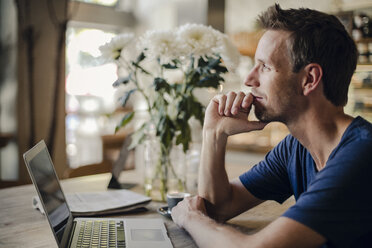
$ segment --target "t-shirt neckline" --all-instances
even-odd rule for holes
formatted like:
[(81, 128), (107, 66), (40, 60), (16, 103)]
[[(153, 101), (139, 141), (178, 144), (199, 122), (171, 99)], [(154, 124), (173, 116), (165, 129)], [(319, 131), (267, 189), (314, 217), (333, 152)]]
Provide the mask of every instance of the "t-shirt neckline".
[(315, 174), (317, 174), (323, 170), (327, 165), (329, 160), (331, 160), (334, 156), (337, 151), (350, 131), (350, 129), (352, 129), (354, 125), (357, 125), (354, 123), (358, 123), (360, 121), (361, 117), (360, 116), (356, 116), (352, 121), (347, 127), (342, 135), (342, 136), (339, 142), (335, 148), (333, 149), (328, 158), (324, 167), (319, 171), (316, 166), (316, 164), (313, 158), (310, 153), (311, 152), (308, 152), (312, 159), (314, 171), (315, 171)]

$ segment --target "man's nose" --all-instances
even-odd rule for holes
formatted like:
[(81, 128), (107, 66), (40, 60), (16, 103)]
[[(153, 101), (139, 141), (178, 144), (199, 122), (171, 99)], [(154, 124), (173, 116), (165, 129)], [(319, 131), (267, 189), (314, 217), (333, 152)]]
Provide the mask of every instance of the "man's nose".
[(249, 87), (258, 87), (259, 85), (259, 81), (257, 75), (257, 69), (255, 66), (249, 73), (246, 78), (244, 84)]

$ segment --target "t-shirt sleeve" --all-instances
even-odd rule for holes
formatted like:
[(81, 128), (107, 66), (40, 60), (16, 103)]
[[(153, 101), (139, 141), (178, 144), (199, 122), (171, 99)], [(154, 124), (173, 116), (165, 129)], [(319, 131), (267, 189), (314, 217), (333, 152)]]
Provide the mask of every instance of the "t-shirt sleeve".
[(274, 200), (280, 203), (282, 203), (293, 194), (290, 184), (286, 165), (288, 160), (291, 155), (291, 146), (293, 142), (293, 137), (289, 135), (283, 140), (272, 150), (266, 155), (264, 160), (255, 165), (252, 169), (239, 176), (240, 180), (247, 190), (256, 197), (263, 200)]
[[(372, 163), (371, 154), (372, 142), (368, 141), (346, 147), (319, 172), (314, 180), (309, 186), (307, 191), (300, 195), (295, 205), (288, 209), (283, 216), (293, 219), (311, 228), (326, 237), (331, 247), (350, 247), (352, 242), (356, 240), (361, 240), (371, 234), (372, 230), (372, 199), (371, 195), (372, 185)], [(360, 246), (353, 243), (351, 247), (365, 247)]]

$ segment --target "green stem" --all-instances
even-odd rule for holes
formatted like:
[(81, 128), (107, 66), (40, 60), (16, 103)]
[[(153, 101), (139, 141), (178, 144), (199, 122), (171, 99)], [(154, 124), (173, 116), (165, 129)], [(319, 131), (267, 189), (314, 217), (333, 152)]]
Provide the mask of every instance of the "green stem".
[[(140, 86), (138, 82), (137, 72), (138, 68), (136, 66), (134, 69), (134, 76), (131, 80), (135, 85), (137, 89), (145, 99), (148, 106), (149, 112), (152, 118), (152, 113), (151, 115), (152, 109), (150, 99), (148, 97), (145, 93), (144, 91)], [(123, 58), (122, 59), (121, 61), (123, 61), (128, 72), (129, 71), (133, 71), (133, 69), (128, 62), (128, 61)]]
[(182, 181), (181, 178), (178, 177), (177, 173), (176, 173), (174, 168), (170, 157), (171, 149), (172, 149), (171, 147), (167, 148), (163, 145), (165, 144), (161, 144), (162, 150), (162, 156), (169, 158), (164, 161), (164, 165), (167, 169), (169, 167), (172, 174), (176, 179), (178, 184), (178, 190), (180, 191), (184, 191), (186, 188), (185, 182)]
[(161, 196), (161, 201), (165, 201), (166, 199), (166, 192), (168, 191), (167, 184), (167, 177), (168, 171), (167, 173), (167, 168), (163, 166), (163, 158), (161, 155), (158, 159), (156, 166), (156, 171), (155, 178), (159, 177), (160, 178), (160, 182), (159, 189)]

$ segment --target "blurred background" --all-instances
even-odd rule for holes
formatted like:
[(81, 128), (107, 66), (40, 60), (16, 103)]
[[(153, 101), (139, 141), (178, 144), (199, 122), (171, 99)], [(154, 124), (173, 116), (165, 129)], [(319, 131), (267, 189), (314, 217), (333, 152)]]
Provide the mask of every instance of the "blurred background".
[[(246, 90), (242, 81), (253, 65), (252, 61), (258, 41), (263, 32), (257, 28), (255, 20), (258, 14), (276, 2), (281, 4), (282, 8), (308, 7), (337, 15), (355, 40), (359, 53), (359, 63), (350, 88), (349, 102), (345, 111), (354, 116), (360, 115), (371, 121), (372, 115), (372, 2), (368, 0), (218, 0), (50, 0), (1, 0), (0, 5), (0, 35), (1, 39), (0, 74), (0, 188), (29, 183), (29, 177), (23, 163), (22, 154), (43, 138), (46, 142), (60, 178), (108, 172), (117, 160), (124, 141), (128, 133), (124, 131), (114, 134), (115, 127), (119, 118), (130, 109), (117, 108), (113, 100), (115, 94), (112, 84), (117, 78), (116, 65), (101, 62), (99, 47), (109, 41), (116, 35), (125, 32), (132, 32), (138, 35), (150, 29), (170, 29), (186, 23), (196, 23), (209, 25), (229, 35), (242, 55), (241, 61), (235, 73), (227, 75), (223, 91)], [(229, 138), (227, 159), (229, 163), (245, 165), (256, 163), (288, 133), (284, 125), (277, 123), (272, 123), (262, 131), (237, 135)], [(134, 167), (136, 154), (128, 160), (127, 169)], [(207, 99), (214, 92), (209, 92)]]

